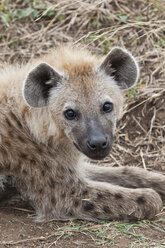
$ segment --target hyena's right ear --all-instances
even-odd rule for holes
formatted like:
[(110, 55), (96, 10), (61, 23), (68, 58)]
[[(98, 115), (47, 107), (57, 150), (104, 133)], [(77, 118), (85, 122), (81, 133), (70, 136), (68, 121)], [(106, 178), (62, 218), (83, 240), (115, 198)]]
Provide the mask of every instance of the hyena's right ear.
[(101, 70), (104, 70), (107, 75), (112, 76), (113, 76), (116, 82), (121, 89), (126, 89), (131, 87), (136, 84), (137, 81), (139, 76), (139, 68), (137, 63), (131, 53), (124, 49), (119, 47), (115, 47), (110, 51), (102, 63), (100, 67)]
[(29, 106), (34, 107), (43, 107), (48, 105), (50, 90), (58, 85), (58, 83), (62, 81), (62, 76), (57, 72), (49, 65), (45, 63), (40, 63), (40, 64), (30, 71), (24, 83), (23, 92), (23, 94), (24, 98)]

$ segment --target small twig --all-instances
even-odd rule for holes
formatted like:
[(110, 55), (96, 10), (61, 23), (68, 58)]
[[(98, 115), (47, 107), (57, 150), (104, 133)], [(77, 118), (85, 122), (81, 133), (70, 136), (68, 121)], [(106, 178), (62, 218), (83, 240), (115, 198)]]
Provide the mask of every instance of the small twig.
[(147, 133), (147, 132), (138, 121), (135, 117), (136, 116), (132, 116), (132, 117), (137, 124), (146, 135)]
[(133, 110), (146, 102), (152, 99), (153, 98), (160, 96), (165, 90), (163, 88), (163, 90), (159, 92), (152, 95), (138, 104), (131, 108), (127, 110), (127, 113)]
[(144, 158), (142, 150), (140, 150), (141, 160), (142, 158), (143, 167), (146, 171), (147, 170)]
[[(9, 208), (16, 210), (17, 210), (29, 213), (34, 213), (36, 211), (33, 210), (25, 209), (17, 207), (8, 207)], [(7, 207), (6, 207), (6, 208), (7, 208)]]
[(111, 153), (110, 156), (115, 162), (116, 162), (119, 167), (121, 167), (122, 166), (120, 162), (117, 160), (116, 159)]

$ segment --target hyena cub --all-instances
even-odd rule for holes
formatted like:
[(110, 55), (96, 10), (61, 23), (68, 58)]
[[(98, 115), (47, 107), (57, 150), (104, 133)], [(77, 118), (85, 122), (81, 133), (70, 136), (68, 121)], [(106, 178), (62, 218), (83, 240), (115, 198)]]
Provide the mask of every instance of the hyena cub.
[(92, 220), (103, 219), (141, 219), (154, 217), (160, 210), (162, 206), (162, 202), (165, 198), (165, 176), (146, 171), (138, 168), (123, 167), (119, 168), (108, 168), (93, 165), (85, 160), (85, 156), (97, 160), (105, 158), (109, 153), (111, 148), (117, 119), (121, 116), (123, 101), (122, 90), (132, 87), (137, 81), (139, 73), (138, 65), (132, 55), (126, 50), (116, 47), (102, 60), (82, 49), (62, 47), (53, 51), (49, 54), (36, 60), (30, 61), (27, 65), (19, 66), (6, 66), (0, 73), (0, 205), (3, 206), (3, 201), (15, 187), (24, 198), (29, 200), (36, 211), (38, 221), (46, 221), (52, 219), (66, 219), (75, 218)]

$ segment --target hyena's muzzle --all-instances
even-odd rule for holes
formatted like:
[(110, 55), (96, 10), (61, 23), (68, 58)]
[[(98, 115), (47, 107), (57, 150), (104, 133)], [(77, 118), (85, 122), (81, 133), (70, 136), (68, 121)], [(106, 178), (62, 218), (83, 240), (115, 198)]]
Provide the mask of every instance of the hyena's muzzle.
[(113, 139), (113, 135), (112, 131), (108, 128), (104, 128), (98, 118), (87, 118), (84, 132), (80, 135), (75, 144), (78, 150), (85, 154), (88, 157), (92, 159), (98, 160), (103, 159), (109, 154), (112, 147)]

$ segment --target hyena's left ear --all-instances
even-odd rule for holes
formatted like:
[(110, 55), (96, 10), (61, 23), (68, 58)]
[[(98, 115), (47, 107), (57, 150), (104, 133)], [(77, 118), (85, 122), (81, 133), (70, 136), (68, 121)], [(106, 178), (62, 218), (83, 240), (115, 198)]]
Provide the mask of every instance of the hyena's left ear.
[(40, 64), (30, 71), (24, 83), (23, 92), (23, 94), (24, 98), (29, 106), (34, 107), (43, 107), (48, 105), (49, 97), (51, 89), (57, 87), (58, 83), (61, 82), (63, 77), (57, 72), (49, 65), (45, 63), (40, 63)]
[(139, 68), (137, 63), (134, 58), (127, 50), (117, 47), (116, 47), (111, 50), (102, 63), (100, 68), (105, 71), (106, 74), (110, 76), (113, 76), (118, 85), (121, 89), (126, 89), (132, 87), (137, 82), (139, 75)]

